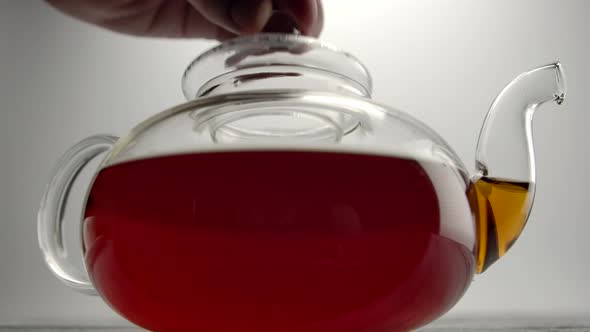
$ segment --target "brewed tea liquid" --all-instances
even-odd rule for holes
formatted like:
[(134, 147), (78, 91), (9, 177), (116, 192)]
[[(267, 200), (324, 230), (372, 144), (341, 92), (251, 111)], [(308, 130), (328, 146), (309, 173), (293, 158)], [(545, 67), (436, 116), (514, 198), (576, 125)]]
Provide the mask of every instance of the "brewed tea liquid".
[[(401, 158), (353, 153), (278, 151), (252, 151), (186, 154), (126, 162), (105, 168), (99, 173), (91, 190), (86, 209), (83, 234), (87, 267), (96, 288), (116, 311), (129, 320), (152, 331), (254, 332), (338, 332), (405, 331), (425, 324), (443, 314), (457, 302), (470, 283), (475, 269), (471, 244), (461, 241), (460, 227), (442, 227), (446, 223), (473, 224), (465, 193), (445, 186), (445, 181), (432, 181), (424, 169), (447, 171), (442, 165), (428, 164)], [(441, 198), (462, 203), (453, 205), (453, 214), (442, 210)], [(449, 216), (468, 216), (466, 220), (442, 220)]]
[(480, 273), (484, 271), (507, 252), (520, 235), (525, 226), (533, 199), (534, 183), (524, 182), (518, 182), (506, 179), (483, 177), (475, 181), (470, 190), (471, 197), (478, 201), (474, 206), (477, 213), (478, 248), (477, 253), (477, 272)]

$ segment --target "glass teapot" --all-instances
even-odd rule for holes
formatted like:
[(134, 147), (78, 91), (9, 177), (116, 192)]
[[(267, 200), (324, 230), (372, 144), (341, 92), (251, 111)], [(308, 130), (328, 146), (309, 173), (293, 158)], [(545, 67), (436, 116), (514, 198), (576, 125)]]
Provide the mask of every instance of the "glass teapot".
[[(354, 57), (310, 37), (284, 34), (263, 34), (229, 40), (197, 57), (185, 71), (182, 88), (189, 101), (145, 120), (124, 137), (93, 136), (78, 143), (63, 156), (45, 192), (38, 217), (38, 239), (48, 266), (60, 280), (78, 291), (99, 295), (118, 313), (135, 324), (154, 331), (302, 331), (309, 332), (404, 331), (423, 326), (448, 311), (463, 295), (475, 274), (484, 271), (510, 248), (524, 227), (532, 205), (535, 188), (535, 170), (531, 129), (532, 116), (538, 107), (549, 100), (561, 104), (565, 95), (564, 73), (560, 63), (543, 66), (518, 76), (496, 97), (483, 124), (477, 148), (476, 171), (472, 175), (441, 136), (408, 114), (371, 101), (371, 78), (366, 68)], [(70, 261), (62, 237), (62, 212), (75, 177), (90, 159), (108, 151), (88, 191), (81, 223), (85, 271), (77, 270)]]

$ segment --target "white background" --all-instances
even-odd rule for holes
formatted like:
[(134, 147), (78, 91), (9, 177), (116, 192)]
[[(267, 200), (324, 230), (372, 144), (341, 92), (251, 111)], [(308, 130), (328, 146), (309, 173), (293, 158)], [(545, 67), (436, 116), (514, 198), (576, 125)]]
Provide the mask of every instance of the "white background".
[[(590, 98), (590, 0), (417, 1), (403, 0), (362, 1), (326, 0), (326, 28), (322, 39), (355, 54), (371, 69), (374, 79), (375, 99), (409, 112), (441, 133), (468, 165), (472, 165), (478, 131), (490, 103), (503, 86), (520, 72), (557, 60), (565, 65), (569, 81), (568, 101), (561, 107), (549, 105), (538, 113), (534, 125), (538, 167), (538, 187), (535, 206), (525, 233), (506, 257), (477, 279), (451, 315), (499, 313), (576, 313), (590, 316), (590, 224), (587, 210), (590, 181), (587, 175), (590, 116), (586, 98)], [(105, 132), (121, 135), (146, 117), (182, 101), (179, 78), (189, 60), (214, 43), (201, 41), (174, 41), (132, 38), (111, 33), (83, 24), (59, 14), (40, 1), (4, 1), (0, 2), (0, 324), (86, 323), (91, 324), (118, 324), (122, 322), (100, 299), (77, 294), (59, 283), (44, 266), (36, 241), (36, 211), (43, 188), (56, 159), (70, 145), (88, 135)]]

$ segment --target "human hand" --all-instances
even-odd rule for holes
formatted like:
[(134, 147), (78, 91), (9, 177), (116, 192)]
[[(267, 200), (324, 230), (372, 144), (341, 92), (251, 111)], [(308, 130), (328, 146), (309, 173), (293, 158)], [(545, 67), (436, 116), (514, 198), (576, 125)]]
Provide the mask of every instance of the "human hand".
[(252, 34), (263, 31), (271, 32), (291, 32), (295, 28), (304, 35), (318, 36), (323, 26), (323, 13), (321, 0), (46, 0), (54, 7), (78, 19), (118, 32), (140, 36), (191, 38), (226, 39), (241, 35)]

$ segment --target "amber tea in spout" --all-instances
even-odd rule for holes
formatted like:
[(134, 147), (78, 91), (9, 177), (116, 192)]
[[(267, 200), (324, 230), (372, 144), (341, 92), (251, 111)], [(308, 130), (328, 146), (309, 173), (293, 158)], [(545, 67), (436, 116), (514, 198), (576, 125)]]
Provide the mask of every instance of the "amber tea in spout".
[(519, 182), (510, 180), (487, 177), (481, 177), (470, 187), (470, 192), (473, 208), (476, 214), (476, 226), (478, 239), (477, 262), (477, 272), (480, 273), (484, 271), (492, 264), (506, 253), (518, 238), (525, 226), (534, 196), (534, 183), (526, 182)]

